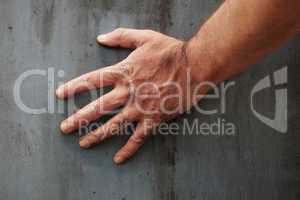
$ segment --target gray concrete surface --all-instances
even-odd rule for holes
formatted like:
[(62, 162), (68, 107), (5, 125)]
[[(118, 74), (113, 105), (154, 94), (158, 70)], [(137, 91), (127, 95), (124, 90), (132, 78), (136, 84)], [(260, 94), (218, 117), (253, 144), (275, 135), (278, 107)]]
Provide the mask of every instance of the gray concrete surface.
[[(13, 89), (16, 80), (25, 70), (35, 69), (46, 70), (53, 67), (56, 73), (60, 68), (66, 72), (64, 77), (55, 76), (55, 83), (68, 80), (86, 72), (115, 63), (128, 55), (129, 51), (125, 50), (100, 47), (94, 41), (98, 34), (110, 31), (117, 27), (150, 28), (183, 39), (188, 39), (222, 2), (217, 0), (126, 0), (0, 0), (0, 166), (0, 199), (15, 200), (28, 199), (32, 200), (63, 199), (124, 199), (166, 199), (251, 200), (255, 199), (290, 200), (300, 199), (300, 124), (299, 95), (300, 87), (299, 81), (300, 73), (300, 38), (296, 37), (283, 47), (254, 66), (248, 71), (230, 80), (237, 84), (227, 92), (227, 109), (225, 114), (202, 115), (194, 110), (175, 121), (183, 128), (184, 119), (191, 121), (195, 119), (210, 123), (222, 118), (235, 124), (237, 128), (234, 136), (195, 135), (191, 136), (158, 136), (150, 138), (138, 154), (123, 166), (115, 166), (112, 161), (113, 154), (126, 142), (126, 137), (117, 137), (87, 151), (78, 147), (78, 134), (71, 136), (62, 136), (58, 128), (60, 121), (67, 115), (58, 113), (38, 114), (28, 114), (19, 109), (14, 100)], [(288, 66), (288, 132), (283, 134), (267, 126), (254, 117), (250, 109), (250, 91), (258, 81), (284, 66)], [(47, 78), (42, 76), (33, 76), (22, 84), (21, 99), (29, 106), (36, 108), (47, 106)], [(260, 112), (272, 118), (275, 101), (273, 90), (266, 90), (256, 97), (255, 106)], [(205, 100), (201, 103), (205, 109), (219, 106), (219, 101)], [(76, 97), (77, 105), (83, 105), (91, 99), (86, 95)], [(60, 103), (55, 100), (55, 108)]]

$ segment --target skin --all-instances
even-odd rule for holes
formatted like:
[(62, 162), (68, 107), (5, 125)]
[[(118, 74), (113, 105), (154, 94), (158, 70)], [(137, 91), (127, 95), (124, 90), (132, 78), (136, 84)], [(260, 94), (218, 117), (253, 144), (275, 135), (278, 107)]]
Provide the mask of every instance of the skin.
[(110, 33), (98, 36), (97, 40), (99, 44), (111, 47), (118, 47), (135, 49), (126, 59), (117, 64), (88, 73), (72, 80), (59, 87), (56, 92), (58, 98), (62, 99), (72, 95), (92, 89), (113, 86), (113, 90), (87, 105), (61, 123), (61, 131), (66, 134), (70, 133), (78, 129), (82, 121), (89, 123), (114, 110), (123, 105), (122, 111), (116, 115), (105, 124), (81, 138), (79, 143), (81, 148), (89, 148), (117, 134), (132, 122), (138, 122), (137, 127), (125, 145), (114, 156), (115, 163), (120, 164), (124, 162), (136, 153), (152, 130), (160, 123), (174, 118), (195, 105), (201, 99), (197, 95), (205, 94), (208, 88), (202, 88), (196, 87), (202, 82), (207, 81), (218, 83), (227, 79), (241, 72), (267, 54), (271, 52), (300, 32), (300, 0), (285, 1), (281, 0), (227, 0), (189, 41), (183, 41), (149, 30), (140, 30), (121, 28), (117, 29)]

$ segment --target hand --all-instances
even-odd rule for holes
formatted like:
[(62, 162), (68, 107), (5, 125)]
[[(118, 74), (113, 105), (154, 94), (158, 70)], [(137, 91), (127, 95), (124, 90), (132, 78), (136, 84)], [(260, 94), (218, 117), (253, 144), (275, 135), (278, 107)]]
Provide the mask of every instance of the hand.
[(79, 143), (81, 148), (88, 148), (112, 136), (117, 134), (130, 123), (134, 122), (138, 123), (137, 127), (128, 141), (116, 154), (114, 158), (115, 163), (120, 164), (132, 156), (141, 146), (152, 129), (160, 123), (173, 118), (191, 107), (198, 100), (191, 97), (194, 91), (196, 84), (188, 76), (187, 58), (185, 53), (185, 42), (166, 36), (160, 33), (149, 30), (137, 30), (121, 28), (105, 35), (100, 35), (97, 39), (100, 44), (112, 47), (135, 48), (136, 50), (131, 53), (128, 58), (115, 65), (94, 71), (81, 76), (68, 82), (57, 89), (56, 93), (59, 98), (64, 98), (71, 95), (88, 90), (87, 85), (91, 85), (96, 88), (100, 88), (113, 85), (114, 89), (86, 106), (62, 122), (61, 127), (62, 132), (67, 134), (79, 128), (82, 121), (91, 122), (112, 111), (121, 106), (124, 106), (123, 110), (112, 118), (105, 124), (81, 138)]

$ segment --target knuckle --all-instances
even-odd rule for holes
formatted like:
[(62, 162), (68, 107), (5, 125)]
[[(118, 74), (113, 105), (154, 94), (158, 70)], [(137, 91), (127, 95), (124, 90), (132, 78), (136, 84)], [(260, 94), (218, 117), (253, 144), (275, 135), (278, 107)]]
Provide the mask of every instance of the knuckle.
[(131, 149), (129, 148), (131, 147), (126, 146), (128, 147), (123, 147), (118, 154), (124, 158), (126, 159), (126, 158), (130, 157), (130, 156), (132, 153)]
[(117, 27), (119, 28), (115, 29), (115, 31), (120, 32), (126, 31), (125, 30), (125, 28), (121, 27)]
[(132, 105), (130, 106), (129, 106), (127, 117), (128, 117), (127, 119), (131, 121), (132, 121), (136, 120), (140, 118), (140, 114), (136, 108)]
[(144, 140), (144, 137), (141, 135), (133, 135), (130, 139), (133, 143), (138, 144), (142, 144)]
[(120, 94), (114, 99), (112, 100), (114, 101), (118, 104), (122, 104), (127, 101), (127, 100), (129, 96), (129, 91), (125, 89), (121, 88), (123, 89), (119, 89), (117, 92)]
[(132, 68), (131, 68), (129, 63), (126, 62), (125, 64), (125, 62), (121, 64), (118, 66), (118, 68), (120, 75), (124, 76), (129, 75), (131, 74), (132, 70)]
[(144, 32), (147, 36), (153, 36), (157, 34), (158, 33), (150, 29), (145, 29)]
[(149, 29), (143, 29), (144, 32), (149, 34), (153, 34), (155, 32), (153, 30)]
[(124, 28), (118, 28), (116, 29), (117, 35), (117, 40), (122, 41), (120, 42), (124, 41), (125, 36), (126, 32), (126, 29)]
[(90, 144), (94, 144), (95, 142), (95, 145), (98, 141), (98, 137), (99, 139), (98, 135), (94, 134), (95, 133), (91, 133), (89, 134), (86, 136), (85, 136), (84, 140), (88, 141)]

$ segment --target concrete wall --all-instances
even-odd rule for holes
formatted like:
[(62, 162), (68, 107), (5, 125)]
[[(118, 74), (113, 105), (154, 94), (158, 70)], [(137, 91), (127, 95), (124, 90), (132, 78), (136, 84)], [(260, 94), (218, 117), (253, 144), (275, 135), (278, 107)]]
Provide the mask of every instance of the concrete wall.
[[(58, 126), (66, 114), (52, 113), (36, 115), (23, 112), (14, 102), (13, 89), (16, 80), (24, 71), (32, 69), (46, 70), (51, 67), (55, 72), (55, 83), (65, 81), (89, 71), (112, 64), (121, 60), (129, 54), (128, 50), (117, 50), (98, 46), (95, 41), (97, 34), (108, 32), (117, 27), (149, 28), (166, 33), (181, 39), (188, 39), (222, 2), (217, 0), (122, 0), (0, 0), (0, 162), (0, 199), (18, 200), (29, 199), (33, 200), (48, 199), (124, 199), (200, 199), (221, 200), (285, 199), (294, 200), (299, 199), (300, 177), (300, 143), (299, 126), (300, 112), (299, 108), (300, 46), (300, 37), (295, 38), (279, 50), (258, 63), (250, 70), (230, 80), (235, 82), (235, 86), (230, 88), (227, 94), (226, 113), (207, 116), (193, 110), (175, 121), (183, 129), (184, 119), (211, 123), (223, 119), (236, 125), (235, 136), (194, 135), (190, 136), (161, 136), (151, 137), (137, 155), (123, 166), (115, 166), (112, 161), (113, 154), (126, 142), (127, 137), (117, 137), (89, 150), (81, 150), (78, 146), (78, 134), (71, 136), (61, 136)], [(259, 80), (284, 66), (288, 66), (288, 132), (284, 134), (272, 129), (257, 119), (252, 113), (250, 107), (250, 91)], [(21, 98), (26, 105), (36, 108), (47, 106), (47, 76), (35, 76), (22, 83)], [(260, 113), (272, 118), (275, 101), (273, 90), (268, 90), (256, 95), (255, 106)], [(203, 109), (217, 107), (221, 104), (218, 100), (205, 100), (201, 102)], [(90, 101), (89, 95), (76, 96), (76, 103), (82, 106)], [(60, 69), (64, 70), (66, 76), (60, 77), (56, 74)], [(55, 100), (55, 109), (59, 103)]]

